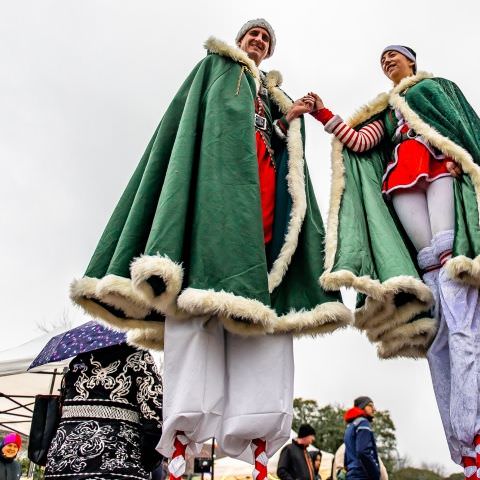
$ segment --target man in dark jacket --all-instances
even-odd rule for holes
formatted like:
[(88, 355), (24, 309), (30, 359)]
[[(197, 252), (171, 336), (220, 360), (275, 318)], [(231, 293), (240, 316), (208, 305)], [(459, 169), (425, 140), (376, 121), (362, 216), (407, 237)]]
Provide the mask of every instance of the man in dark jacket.
[(311, 458), (307, 451), (307, 447), (313, 443), (315, 439), (315, 430), (309, 424), (302, 424), (299, 429), (297, 439), (293, 439), (291, 444), (284, 447), (281, 452), (277, 470), (277, 475), (280, 480), (314, 480), (315, 475)]
[(344, 437), (345, 449), (345, 466), (347, 470), (347, 480), (380, 480), (380, 470), (376, 444), (371, 425), (375, 412), (375, 408), (372, 399), (366, 396), (362, 396), (354, 400), (354, 407), (348, 410), (345, 414), (345, 419), (347, 425)]

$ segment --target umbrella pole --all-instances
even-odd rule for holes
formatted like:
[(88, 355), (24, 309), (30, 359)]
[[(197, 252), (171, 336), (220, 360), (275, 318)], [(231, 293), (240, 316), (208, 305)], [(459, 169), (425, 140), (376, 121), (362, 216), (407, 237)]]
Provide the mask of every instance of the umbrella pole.
[(50, 393), (48, 394), (52, 395), (53, 393), (55, 382), (57, 374), (57, 369), (55, 368), (53, 373), (52, 375), (52, 379), (50, 387)]
[(268, 458), (266, 454), (266, 441), (262, 439), (257, 438), (252, 441), (252, 447), (254, 454), (254, 461), (253, 480), (267, 480), (267, 470)]

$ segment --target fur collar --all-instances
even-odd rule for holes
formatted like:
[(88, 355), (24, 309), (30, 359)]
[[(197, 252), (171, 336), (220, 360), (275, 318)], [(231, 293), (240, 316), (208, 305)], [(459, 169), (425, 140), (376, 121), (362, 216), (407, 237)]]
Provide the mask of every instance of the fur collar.
[(412, 86), (416, 84), (425, 79), (434, 77), (430, 73), (423, 71), (417, 72), (417, 74), (403, 78), (390, 92), (390, 95), (394, 94), (398, 94), (403, 92)]
[(247, 54), (238, 47), (232, 46), (221, 40), (211, 36), (207, 40), (204, 44), (204, 46), (208, 51), (231, 59), (246, 66), (257, 82), (262, 81), (269, 90), (275, 87), (281, 86), (283, 79), (281, 73), (275, 70), (270, 71), (264, 75), (259, 69), (253, 60), (249, 58)]
[(433, 75), (427, 72), (422, 71), (414, 75), (405, 78), (397, 85), (391, 89), (389, 93), (382, 93), (370, 102), (358, 109), (347, 122), (351, 127), (355, 127), (371, 118), (385, 109), (389, 103), (392, 104), (392, 97), (393, 97), (403, 92), (414, 85), (425, 79), (434, 77)]

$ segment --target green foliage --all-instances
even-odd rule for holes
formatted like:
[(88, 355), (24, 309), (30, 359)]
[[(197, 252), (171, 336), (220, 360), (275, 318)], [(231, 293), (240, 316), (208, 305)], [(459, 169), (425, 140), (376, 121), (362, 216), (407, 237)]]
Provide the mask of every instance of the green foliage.
[(424, 469), (410, 468), (405, 468), (392, 473), (389, 477), (390, 480), (443, 480), (443, 477), (429, 470)]
[(465, 478), (463, 473), (454, 473), (456, 474), (452, 474), (444, 480), (464, 480), (464, 478)]
[(344, 409), (337, 406), (328, 405), (324, 407), (320, 408), (315, 400), (308, 400), (300, 398), (296, 398), (293, 405), (294, 417), (292, 426), (293, 430), (298, 431), (299, 426), (303, 423), (309, 423), (316, 431), (316, 437), (315, 446), (325, 451), (334, 453), (343, 442), (343, 438), (345, 426), (343, 419)]
[[(293, 405), (294, 415), (292, 428), (297, 431), (301, 423), (307, 423), (313, 426), (316, 431), (316, 437), (315, 446), (325, 451), (334, 453), (343, 442), (345, 426), (344, 417), (345, 409), (339, 406), (326, 405), (320, 408), (315, 400), (296, 398)], [(396, 460), (396, 444), (395, 427), (388, 411), (377, 411), (374, 422), (372, 423), (376, 438), (379, 455), (384, 463), (388, 471), (392, 471)]]
[(378, 452), (388, 472), (393, 471), (396, 463), (396, 440), (395, 427), (388, 410), (376, 411), (374, 422), (373, 420), (372, 424), (375, 434)]

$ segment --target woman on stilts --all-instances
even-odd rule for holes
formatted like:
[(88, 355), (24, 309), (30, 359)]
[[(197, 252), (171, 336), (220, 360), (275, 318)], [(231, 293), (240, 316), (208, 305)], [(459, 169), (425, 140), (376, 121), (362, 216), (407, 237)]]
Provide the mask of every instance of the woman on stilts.
[(318, 95), (311, 93), (304, 97), (304, 101), (315, 101), (314, 117), (323, 123), (326, 131), (335, 135), (332, 158), (333, 181), (327, 241), (326, 271), (322, 278), (323, 287), (353, 286), (360, 294), (355, 317), (356, 326), (366, 331), (371, 341), (379, 342), (378, 354), (385, 359), (398, 356), (417, 357), (427, 355), (438, 405), (453, 461), (464, 466), (466, 478), (475, 478), (480, 464), (480, 425), (478, 371), (480, 367), (477, 344), (480, 333), (480, 309), (478, 299), (480, 238), (478, 200), (480, 196), (480, 120), (454, 83), (417, 71), (416, 54), (410, 47), (392, 44), (381, 52), (381, 68), (394, 85), (392, 92), (380, 96), (362, 109), (347, 123), (327, 109)]

